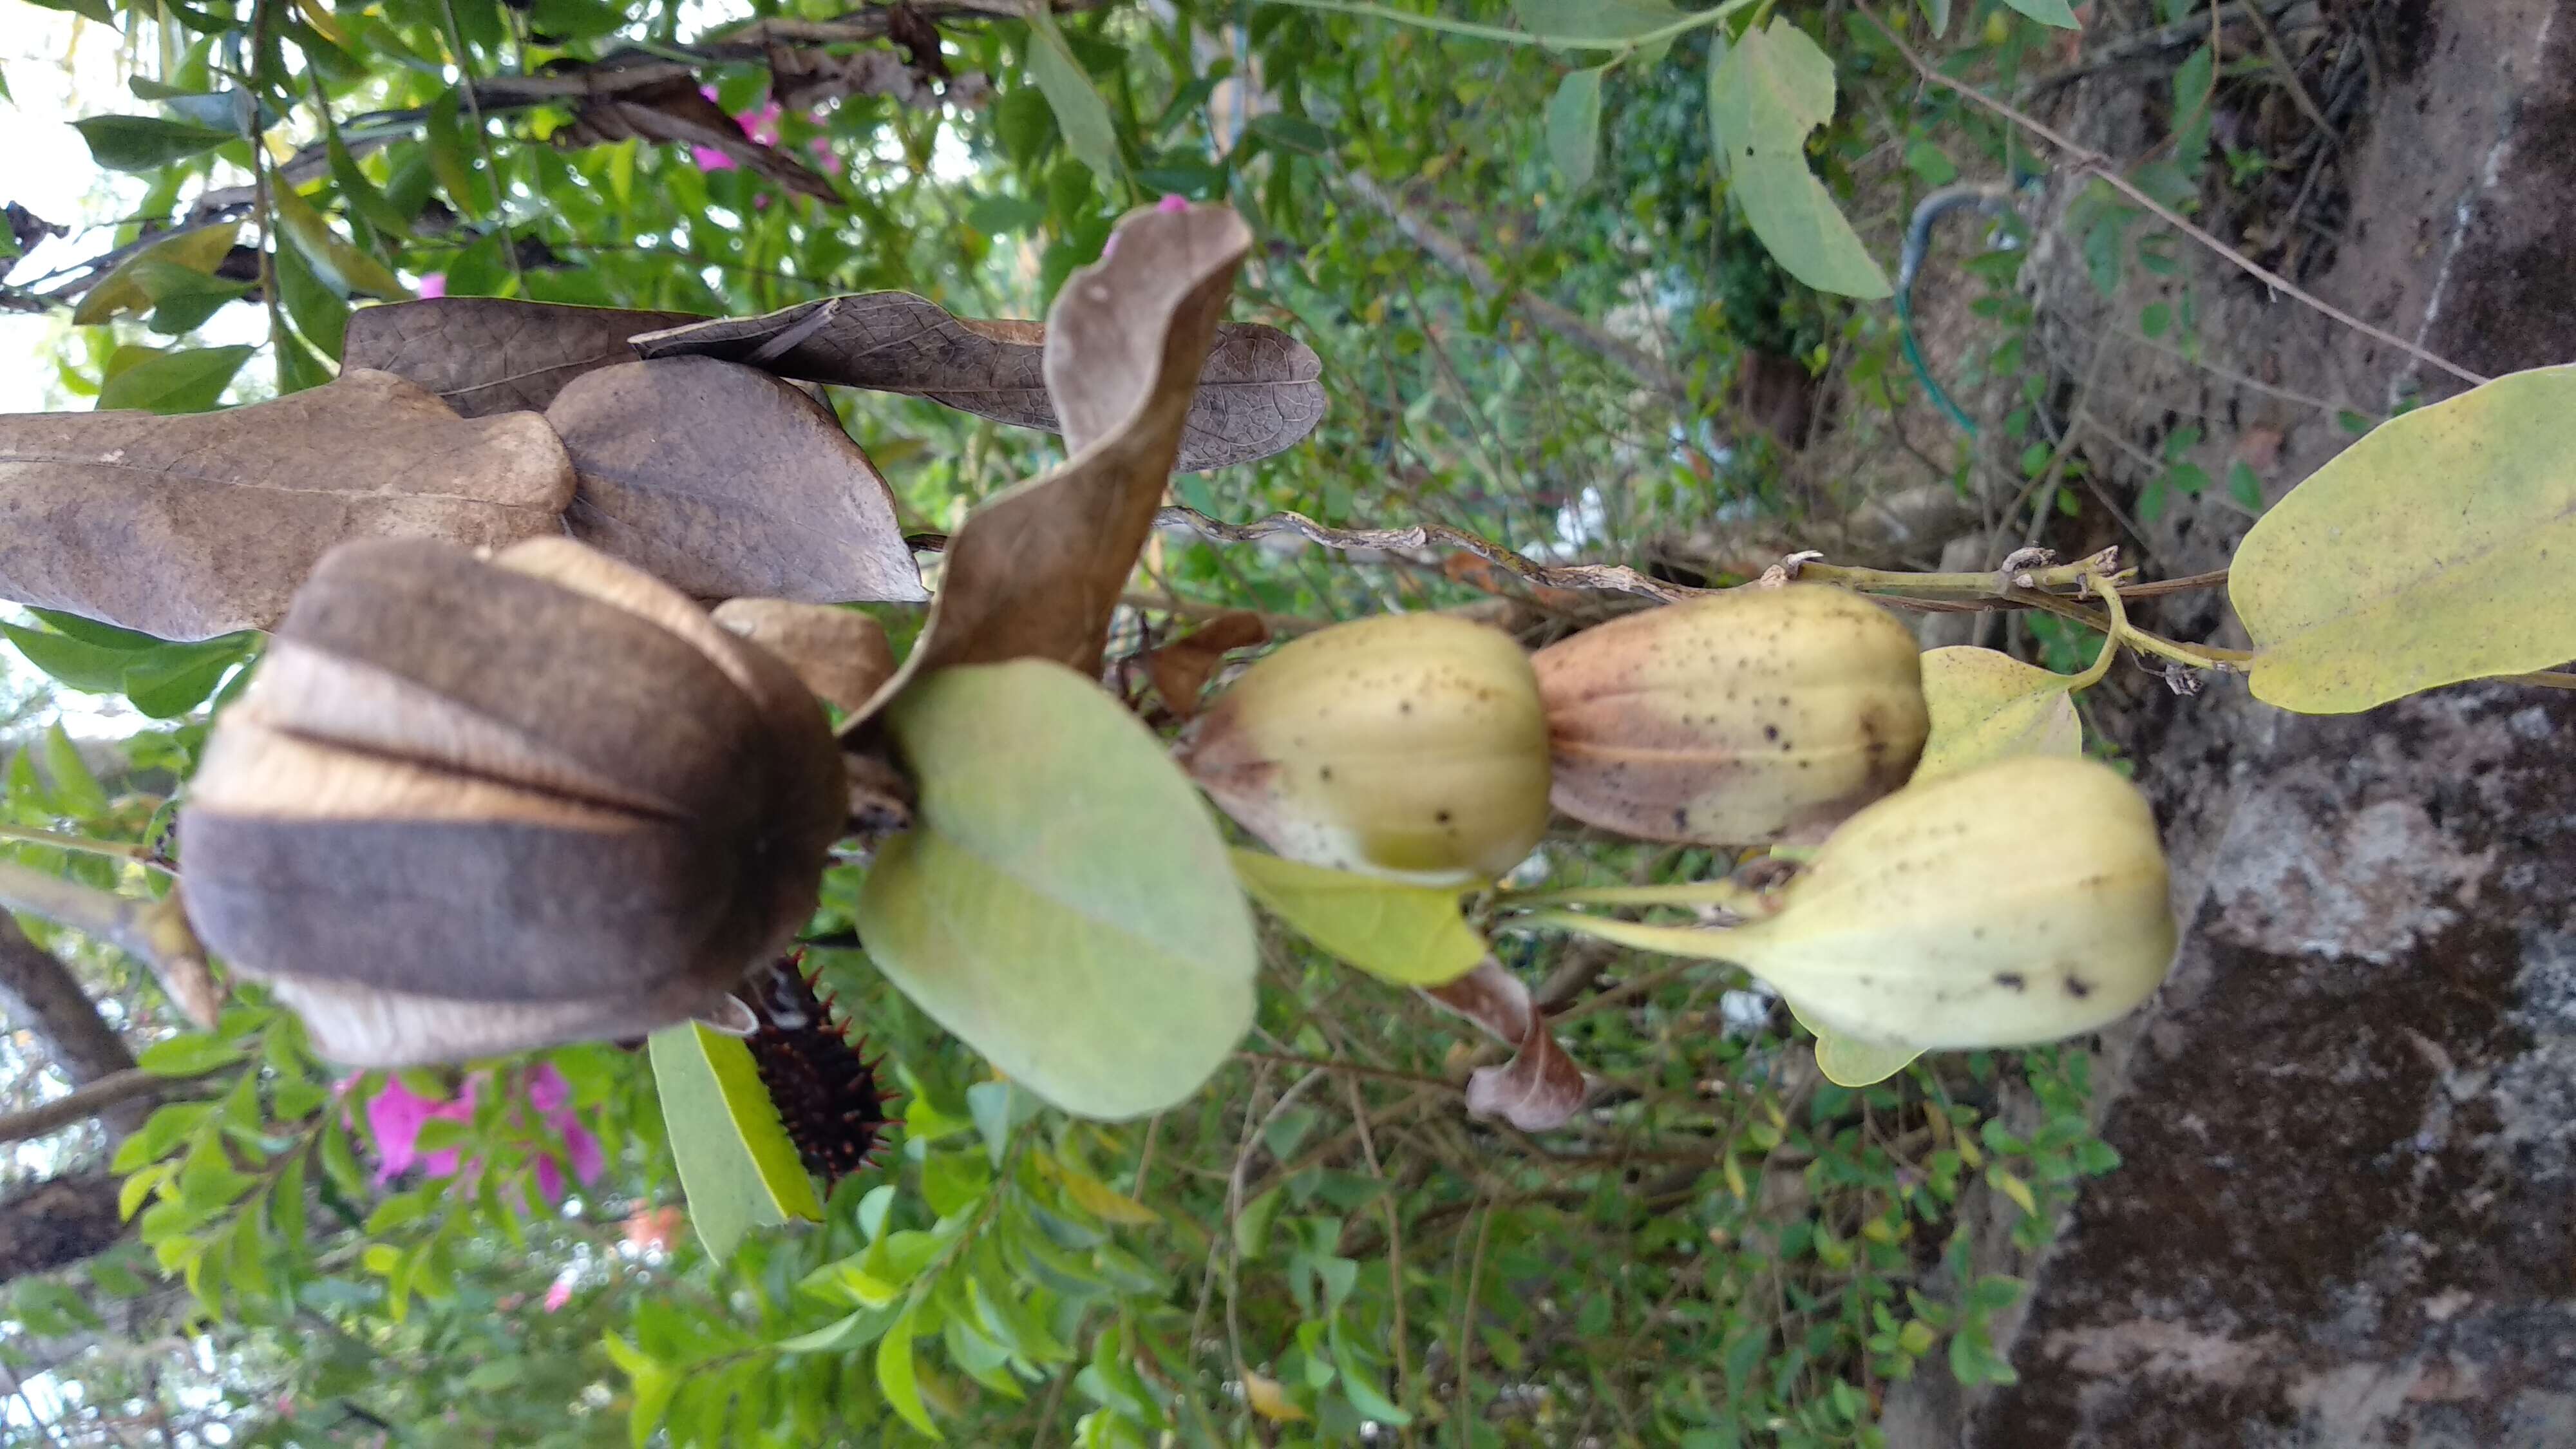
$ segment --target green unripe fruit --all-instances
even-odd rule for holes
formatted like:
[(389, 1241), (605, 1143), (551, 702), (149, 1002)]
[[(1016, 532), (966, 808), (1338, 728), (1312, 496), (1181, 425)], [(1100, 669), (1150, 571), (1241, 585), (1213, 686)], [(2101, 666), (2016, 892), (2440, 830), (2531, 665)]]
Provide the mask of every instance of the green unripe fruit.
[(1749, 845), (1820, 831), (1905, 784), (1929, 733), (1916, 641), (1887, 610), (1847, 590), (1813, 583), (1736, 590), (1636, 614), (1581, 633), (1539, 652), (1533, 660), (1554, 743), (1554, 806), (1576, 819), (1637, 838), (1715, 845)]
[(1547, 728), (1529, 659), (1507, 634), (1439, 614), (1399, 614), (1346, 623), (1296, 640), (1252, 666), (1197, 723), (1179, 752), (1182, 765), (1221, 808), (1279, 854), (1290, 859), (1422, 885), (1466, 885), (1496, 878), (1525, 859), (1547, 826), (1550, 766)]

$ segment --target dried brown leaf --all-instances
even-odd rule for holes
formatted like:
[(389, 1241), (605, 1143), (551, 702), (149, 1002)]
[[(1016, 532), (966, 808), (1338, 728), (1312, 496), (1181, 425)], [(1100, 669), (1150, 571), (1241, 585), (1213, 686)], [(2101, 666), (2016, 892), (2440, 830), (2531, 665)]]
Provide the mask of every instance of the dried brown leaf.
[[(1045, 384), (1043, 351), (1048, 329), (1036, 321), (960, 319), (922, 297), (900, 292), (878, 292), (823, 299), (757, 317), (693, 322), (637, 338), (636, 350), (648, 357), (690, 352), (739, 361), (810, 381), (918, 396), (1014, 426), (1064, 432)], [(1314, 429), (1325, 409), (1317, 354), (1285, 333), (1256, 323), (1219, 325), (1190, 404), (1175, 472), (1203, 471), (1268, 456), (1296, 443)]]
[(759, 596), (818, 603), (860, 600), (909, 601), (927, 598), (885, 482), (829, 411), (791, 384), (754, 369), (698, 356), (623, 363), (582, 375), (565, 386), (545, 415), (570, 455), (581, 485), (566, 519), (574, 536), (699, 598)]
[(1546, 1131), (1565, 1125), (1581, 1108), (1588, 1088), (1583, 1074), (1552, 1037), (1543, 1020), (1534, 1020), (1511, 1060), (1500, 1066), (1479, 1068), (1470, 1075), (1464, 1102), (1471, 1115), (1490, 1119), (1499, 1118), (1526, 1132)]
[(867, 615), (843, 608), (769, 598), (734, 598), (716, 606), (714, 620), (783, 659), (818, 697), (846, 712), (856, 712), (896, 671), (896, 662), (882, 626)]
[(631, 138), (706, 147), (722, 152), (788, 190), (829, 202), (840, 199), (829, 180), (786, 154), (750, 138), (730, 115), (702, 93), (694, 76), (682, 75), (650, 85), (584, 99), (572, 125), (556, 135), (566, 145), (597, 145)]
[(911, 676), (947, 666), (1043, 657), (1097, 678), (1107, 628), (1148, 534), (1174, 459), (1198, 372), (1252, 234), (1240, 218), (1223, 207), (1197, 206), (1184, 211), (1147, 213), (1121, 226), (1116, 252), (1069, 278), (1052, 311), (1045, 370), (1074, 454), (1056, 470), (1009, 490), (972, 513), (947, 547), (944, 580), (921, 640), (879, 703)]
[(1201, 694), (1228, 652), (1260, 644), (1269, 638), (1269, 629), (1258, 614), (1245, 611), (1230, 611), (1220, 615), (1193, 632), (1148, 652), (1143, 658), (1147, 672), (1170, 713), (1185, 721), (1198, 713)]
[(1527, 987), (1490, 956), (1465, 975), (1437, 987), (1420, 988), (1421, 994), (1435, 1005), (1470, 1020), (1502, 1042), (1517, 1047), (1530, 1032), (1536, 1019)]
[(436, 394), (461, 416), (474, 417), (513, 411), (543, 411), (570, 380), (596, 368), (637, 360), (626, 338), (699, 320), (684, 313), (560, 305), (494, 298), (456, 296), (360, 308), (349, 316), (343, 366), (393, 372)]
[(132, 412), (0, 416), (0, 597), (97, 619), (171, 639), (198, 639), (274, 624), (318, 559), (337, 542), (366, 537), (429, 538), (482, 548), (558, 532), (574, 486), (571, 463), (551, 429), (534, 413), (465, 420), (423, 389), (388, 373), (354, 368), (330, 384), (260, 404), (208, 414), (161, 416)]

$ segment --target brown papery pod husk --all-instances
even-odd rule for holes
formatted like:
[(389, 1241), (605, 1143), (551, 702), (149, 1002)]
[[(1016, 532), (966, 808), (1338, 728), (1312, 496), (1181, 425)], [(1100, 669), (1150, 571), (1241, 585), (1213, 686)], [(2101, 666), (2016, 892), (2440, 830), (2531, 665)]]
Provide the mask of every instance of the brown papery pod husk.
[(460, 1059), (577, 1039), (631, 1037), (696, 1016), (747, 1027), (747, 1011), (726, 994), (749, 967), (778, 953), (813, 911), (825, 856), (845, 817), (843, 770), (820, 707), (787, 666), (650, 577), (561, 538), (524, 543), (487, 562), (464, 550), (421, 541), (374, 541), (334, 549), (297, 596), (248, 693), (220, 718), (180, 822), (184, 899), (199, 934), (236, 972), (262, 980), (304, 1016), (319, 1052), (371, 1067)]
[(713, 610), (715, 622), (769, 650), (790, 666), (814, 694), (844, 712), (856, 712), (896, 672), (896, 660), (883, 628), (871, 617), (845, 608), (766, 598), (733, 598)]
[(129, 411), (0, 416), (0, 597), (60, 610), (178, 641), (273, 626), (317, 560), (337, 543), (368, 537), (415, 537), (486, 548), (557, 532), (575, 490), (572, 464), (554, 432), (534, 413), (467, 419), (415, 384), (387, 373), (352, 368), (327, 385), (259, 404), (204, 414), (168, 417)]

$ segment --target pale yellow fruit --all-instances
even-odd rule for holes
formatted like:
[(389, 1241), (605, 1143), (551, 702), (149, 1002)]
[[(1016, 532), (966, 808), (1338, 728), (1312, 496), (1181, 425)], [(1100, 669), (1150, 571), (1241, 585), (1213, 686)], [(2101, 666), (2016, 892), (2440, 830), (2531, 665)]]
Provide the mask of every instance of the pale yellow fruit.
[(1467, 885), (1495, 878), (1524, 860), (1544, 832), (1548, 816), (1549, 754), (1547, 727), (1528, 657), (1507, 635), (1482, 625), (1437, 614), (1399, 614), (1362, 619), (1300, 638), (1253, 665), (1196, 724), (1179, 752), (1182, 765), (1221, 808), (1283, 857), (1423, 885)]
[(1555, 922), (1646, 949), (1732, 960), (1775, 986), (1815, 1032), (1871, 1046), (1917, 1050), (1970, 1049), (2041, 1043), (2097, 1030), (2142, 1003), (2165, 978), (2176, 946), (2166, 864), (2147, 803), (2115, 770), (2084, 759), (2024, 755), (1908, 788), (1860, 812), (1835, 832), (1805, 871), (1781, 890), (1777, 913), (1732, 929), (1665, 927), (1557, 916)]
[(1817, 1027), (1860, 1041), (1928, 1049), (1961, 1049), (2045, 1042), (2096, 1030), (2142, 1003), (2164, 979), (2177, 944), (2165, 862), (2150, 809), (2138, 791), (2105, 764), (2074, 758), (2025, 755), (1900, 791), (1848, 820), (1788, 888), (1780, 914), (1734, 931), (1730, 955), (1774, 985)]
[(1906, 782), (1929, 731), (1917, 647), (1911, 633), (1885, 609), (1847, 590), (1815, 583), (1738, 590), (1642, 612), (1572, 636), (1533, 658), (1553, 743), (1553, 802), (1568, 816), (1633, 837), (1717, 845), (1767, 844), (1805, 831), (1811, 837)]

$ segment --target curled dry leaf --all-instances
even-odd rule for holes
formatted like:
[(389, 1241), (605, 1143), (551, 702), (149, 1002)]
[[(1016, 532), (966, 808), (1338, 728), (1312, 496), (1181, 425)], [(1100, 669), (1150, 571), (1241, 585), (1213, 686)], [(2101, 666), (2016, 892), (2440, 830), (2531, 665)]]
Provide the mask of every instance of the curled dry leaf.
[(1173, 716), (1186, 721), (1197, 714), (1203, 689), (1231, 651), (1261, 644), (1269, 638), (1269, 629), (1259, 615), (1248, 611), (1227, 611), (1188, 634), (1145, 653), (1143, 662), (1156, 690)]
[(907, 679), (944, 666), (1041, 657), (1097, 678), (1108, 625), (1149, 532), (1174, 459), (1196, 377), (1252, 234), (1237, 214), (1220, 206), (1139, 215), (1119, 228), (1116, 253), (1070, 277), (1053, 308), (1045, 369), (1073, 454), (1062, 466), (988, 501), (965, 521), (946, 549), (945, 579), (921, 639), (879, 703)]
[(545, 414), (577, 469), (580, 490), (566, 518), (574, 536), (701, 599), (753, 595), (809, 602), (921, 600), (926, 597), (886, 483), (830, 411), (788, 383), (751, 368), (696, 356), (623, 363), (582, 375), (566, 385)]
[[(757, 317), (692, 322), (636, 339), (636, 349), (647, 356), (693, 353), (740, 361), (809, 381), (913, 395), (1015, 426), (1064, 433), (1043, 374), (1046, 326), (1029, 321), (960, 319), (919, 295), (879, 291), (818, 300)], [(1324, 409), (1320, 359), (1302, 343), (1267, 325), (1220, 324), (1192, 394), (1175, 471), (1201, 471), (1257, 459), (1290, 447), (1317, 426)]]
[(500, 1053), (573, 1039), (633, 1037), (701, 1015), (748, 1029), (749, 1012), (726, 993), (752, 964), (779, 953), (814, 909), (823, 860), (845, 817), (841, 764), (820, 709), (788, 668), (653, 579), (565, 539), (521, 543), (486, 563), (465, 550), (420, 540), (373, 540), (333, 549), (295, 599), (250, 690), (220, 718), (180, 823), (187, 915), (209, 947), (302, 1014), (322, 1054), (355, 1065), (396, 1065)]
[(718, 605), (712, 615), (718, 623), (764, 647), (785, 661), (817, 696), (845, 712), (856, 712), (896, 671), (896, 662), (882, 626), (867, 615), (843, 608), (768, 598), (735, 598)]
[(330, 547), (353, 538), (406, 536), (488, 548), (558, 531), (573, 490), (572, 465), (552, 430), (535, 414), (465, 420), (421, 387), (384, 372), (353, 368), (328, 385), (224, 412), (165, 417), (134, 412), (0, 416), (0, 597), (89, 617), (172, 640), (199, 639), (276, 624), (298, 586)]
[(1466, 1018), (1515, 1049), (1513, 1057), (1503, 1065), (1478, 1068), (1469, 1077), (1465, 1102), (1472, 1116), (1506, 1121), (1523, 1131), (1538, 1132), (1561, 1126), (1580, 1108), (1587, 1091), (1585, 1077), (1554, 1039), (1543, 1015), (1537, 1012), (1525, 986), (1490, 956), (1465, 975), (1441, 986), (1422, 988), (1423, 996), (1442, 1008)]
[(627, 338), (701, 319), (685, 313), (562, 305), (495, 298), (447, 297), (361, 308), (349, 316), (342, 358), (347, 369), (371, 368), (396, 374), (434, 393), (463, 417), (518, 411), (544, 411), (567, 383), (589, 370), (637, 360)]
[(577, 146), (606, 144), (630, 138), (701, 146), (717, 150), (790, 191), (829, 202), (840, 199), (828, 179), (774, 148), (751, 139), (731, 116), (702, 93), (694, 76), (683, 75), (647, 86), (591, 97), (583, 102), (572, 126), (556, 134), (560, 143)]

